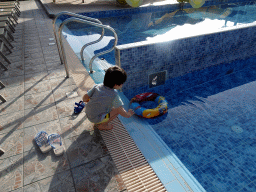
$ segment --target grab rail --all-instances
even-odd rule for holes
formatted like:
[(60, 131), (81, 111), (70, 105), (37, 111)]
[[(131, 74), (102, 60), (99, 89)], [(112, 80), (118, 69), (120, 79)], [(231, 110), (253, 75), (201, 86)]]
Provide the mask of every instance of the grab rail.
[[(67, 15), (83, 19), (92, 21), (96, 22), (100, 24), (102, 24), (102, 22), (100, 20), (77, 14), (70, 12), (65, 11), (63, 12), (59, 12), (61, 13), (57, 14), (53, 21), (53, 29), (56, 41), (59, 54), (61, 60), (61, 64), (65, 63), (63, 61), (63, 55), (60, 54), (62, 54), (60, 50), (60, 45), (59, 41), (57, 37), (56, 28), (56, 22), (59, 17), (63, 15)], [(104, 35), (104, 28), (102, 28), (102, 31), (101, 36), (98, 40), (97, 42), (97, 40), (93, 42), (90, 43), (93, 43), (91, 44), (96, 43), (102, 39)]]
[(109, 26), (104, 25), (93, 22), (88, 21), (86, 20), (75, 18), (69, 18), (62, 22), (59, 28), (58, 33), (60, 41), (60, 46), (61, 54), (63, 55), (63, 59), (65, 66), (67, 74), (68, 77), (68, 69), (66, 63), (66, 58), (65, 54), (62, 40), (61, 36), (62, 34), (62, 30), (65, 24), (67, 24), (69, 22), (75, 22), (84, 23), (98, 27), (104, 28), (109, 30), (113, 32), (115, 39), (115, 41), (113, 47), (110, 49), (97, 54), (92, 57), (89, 64), (90, 72), (91, 73), (95, 72), (92, 69), (92, 64), (94, 60), (97, 56), (105, 54), (112, 51), (117, 44), (117, 40), (118, 38), (116, 33), (114, 29)]

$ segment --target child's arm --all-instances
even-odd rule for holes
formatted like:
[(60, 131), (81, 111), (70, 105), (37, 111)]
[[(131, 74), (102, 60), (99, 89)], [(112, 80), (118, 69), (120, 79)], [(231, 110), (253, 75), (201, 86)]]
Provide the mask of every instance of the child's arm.
[(85, 94), (83, 97), (83, 102), (89, 102), (90, 98), (88, 95), (89, 94)]
[(133, 115), (135, 114), (133, 110), (131, 109), (130, 108), (128, 112), (122, 107), (120, 107), (120, 115), (124, 117), (129, 118)]

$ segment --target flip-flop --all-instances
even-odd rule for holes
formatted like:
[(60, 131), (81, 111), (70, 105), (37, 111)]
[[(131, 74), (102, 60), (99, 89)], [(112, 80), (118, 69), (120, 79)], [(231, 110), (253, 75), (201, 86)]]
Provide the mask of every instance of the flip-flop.
[(51, 147), (53, 148), (54, 152), (55, 155), (58, 156), (62, 155), (64, 152), (64, 146), (62, 145), (61, 136), (58, 134), (52, 134), (48, 136), (48, 141)]
[(51, 150), (52, 148), (48, 142), (48, 135), (45, 131), (41, 131), (37, 133), (34, 139), (36, 143), (39, 147), (42, 153), (45, 153)]
[(76, 103), (74, 104), (78, 106), (74, 107), (74, 113), (77, 114), (81, 112), (85, 106), (85, 103), (82, 101), (78, 102), (80, 103)]

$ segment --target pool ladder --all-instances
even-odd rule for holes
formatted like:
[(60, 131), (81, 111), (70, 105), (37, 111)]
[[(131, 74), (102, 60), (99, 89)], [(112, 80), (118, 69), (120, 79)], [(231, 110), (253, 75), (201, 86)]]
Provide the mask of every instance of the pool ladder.
[[(114, 29), (109, 26), (105, 25), (104, 25), (97, 19), (77, 14), (70, 12), (65, 12), (58, 13), (53, 21), (53, 29), (56, 41), (59, 54), (61, 62), (61, 64), (64, 64), (66, 72), (66, 77), (69, 77), (69, 73), (65, 51), (63, 44), (62, 36), (62, 32), (63, 28), (67, 23), (72, 22), (85, 23), (94, 26), (102, 28), (102, 32), (100, 37), (99, 39), (86, 44), (81, 48), (80, 55), (83, 62), (84, 58), (83, 53), (85, 48), (102, 40), (104, 36), (104, 29), (107, 29), (113, 32), (115, 40), (113, 47), (107, 50), (94, 55), (91, 59), (89, 63), (90, 73), (93, 73), (92, 66), (93, 61), (99, 56), (110, 52), (114, 49), (117, 44), (118, 37)], [(58, 34), (56, 31), (56, 22), (58, 18), (63, 15), (73, 16), (72, 17), (64, 20), (60, 25), (58, 29)]]

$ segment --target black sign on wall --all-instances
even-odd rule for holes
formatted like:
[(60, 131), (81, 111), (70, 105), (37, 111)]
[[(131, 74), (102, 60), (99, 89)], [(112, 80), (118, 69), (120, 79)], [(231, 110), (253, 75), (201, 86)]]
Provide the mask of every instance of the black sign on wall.
[(167, 72), (166, 70), (164, 71), (163, 71), (155, 73), (149, 75), (149, 88), (151, 88), (161, 85), (165, 84)]

